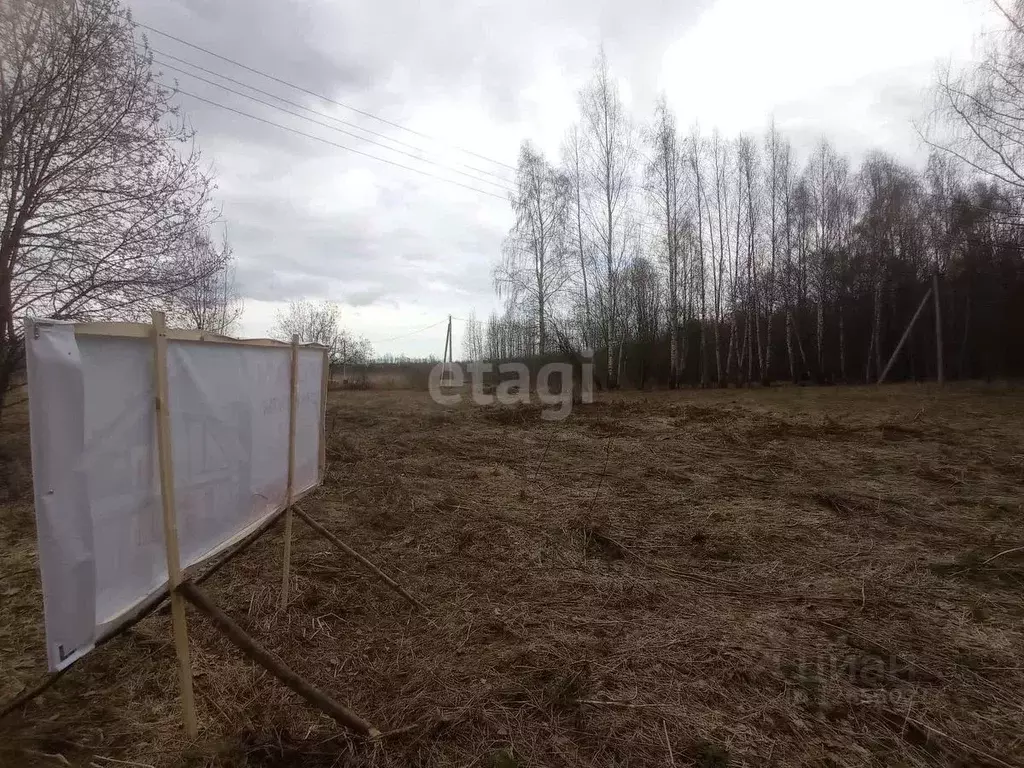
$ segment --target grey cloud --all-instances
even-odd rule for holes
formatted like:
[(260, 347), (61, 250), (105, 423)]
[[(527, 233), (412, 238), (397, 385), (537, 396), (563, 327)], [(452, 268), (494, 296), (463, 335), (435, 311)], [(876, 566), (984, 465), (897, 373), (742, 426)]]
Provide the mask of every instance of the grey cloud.
[[(631, 81), (637, 115), (649, 114), (666, 46), (681, 38), (711, 1), (534, 0), (486, 4), (465, 0), (376, 4), (266, 0), (178, 1), (130, 0), (136, 19), (216, 52), (402, 125), (427, 109), (440, 114), (452, 106), (477, 108), (502, 135), (479, 135), (466, 142), (482, 154), (513, 164), (520, 142), (534, 131), (525, 88), (549, 76), (582, 83), (588, 76), (599, 45), (604, 44), (616, 74)], [(510, 220), (507, 202), (456, 188), (182, 97), (179, 101), (197, 130), (199, 144), (218, 172), (223, 210), (238, 261), (238, 279), (246, 298), (273, 301), (307, 297), (338, 300), (354, 307), (449, 307), (454, 299), (484, 315), (495, 302), (490, 272)], [(311, 124), (168, 70), (165, 80), (177, 79), (182, 89), (281, 124), (405, 164), (416, 162)], [(318, 99), (263, 79), (156, 34), (147, 35), (154, 47), (322, 111), (334, 109)], [(339, 117), (436, 152), (435, 144), (340, 108)], [(357, 171), (369, 177), (373, 205), (360, 205), (360, 191), (345, 199), (346, 173)], [(879, 114), (902, 109), (900, 84), (880, 92)], [(459, 160), (511, 177), (509, 169), (467, 156)], [(799, 132), (819, 133), (832, 129), (823, 122), (793, 126)], [(460, 181), (504, 195), (501, 190), (452, 175)], [(791, 116), (806, 115), (807, 105), (793, 104)]]
[[(619, 71), (638, 83), (653, 85), (664, 47), (694, 20), (706, 2), (689, 4), (659, 0), (638, 3), (528, 0), (520, 3), (410, 2), (382, 7), (371, 3), (344, 4), (235, 0), (213, 3), (185, 0), (174, 3), (139, 0), (134, 5), (137, 20), (315, 91), (401, 123), (417, 105), (467, 96), (481, 104), (494, 119), (513, 124), (521, 114), (519, 93), (551, 56), (565, 68), (585, 71), (604, 42)], [(307, 94), (297, 94), (156, 34), (148, 33), (152, 46), (310, 105), (323, 106)], [(230, 135), (253, 135), (265, 140), (274, 129), (218, 112), (215, 107), (191, 102), (189, 111), (203, 116), (206, 128), (228, 122)], [(288, 122), (285, 116), (168, 70), (167, 77), (178, 77), (184, 90)], [(388, 87), (393, 75), (404, 74), (407, 86), (398, 91)]]
[(379, 303), (387, 302), (394, 308), (399, 308), (399, 304), (397, 300), (392, 298), (388, 298), (385, 291), (381, 288), (375, 288), (358, 291), (355, 291), (344, 294), (344, 303), (353, 307), (357, 307), (370, 306)]
[(804, 99), (780, 105), (774, 112), (778, 126), (789, 135), (795, 146), (807, 152), (825, 135), (857, 165), (868, 151), (876, 149), (889, 150), (901, 155), (919, 143), (912, 124), (922, 116), (927, 99), (922, 83), (928, 83), (932, 70), (925, 65), (875, 74), (833, 87)]

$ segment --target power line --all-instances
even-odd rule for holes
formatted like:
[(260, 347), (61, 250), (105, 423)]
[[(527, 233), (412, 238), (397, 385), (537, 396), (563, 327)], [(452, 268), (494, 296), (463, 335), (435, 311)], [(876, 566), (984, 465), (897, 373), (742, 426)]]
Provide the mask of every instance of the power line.
[[(311, 118), (251, 95), (247, 94), (224, 85), (166, 63), (157, 61), (163, 66), (247, 99), (317, 125), (369, 143), (373, 145), (449, 171), (465, 176), (474, 181), (493, 185), (506, 192), (511, 193), (510, 189), (497, 182), (482, 178), (473, 175), (400, 149), (393, 148), (338, 127)], [(296, 105), (301, 109), (320, 114), (300, 105)]]
[(455, 150), (460, 151), (514, 171), (514, 166), (461, 147), (440, 140), (427, 134), (405, 126), (336, 100), (247, 65), (203, 47), (180, 38), (145, 24), (126, 17), (122, 17), (134, 25), (152, 32), (246, 70), (252, 73), (307, 94), (399, 129), (432, 141)]
[(369, 341), (370, 344), (374, 344), (385, 343), (403, 339), (433, 328), (447, 322), (447, 318), (422, 328), (401, 335), (386, 339), (374, 340)]
[[(515, 171), (514, 166), (440, 140), (431, 136), (346, 104), (272, 75), (140, 22), (128, 19), (130, 23), (283, 85), (429, 140)], [(480, 178), (438, 162), (387, 146), (337, 127), (328, 125), (241, 92), (159, 60), (160, 65), (214, 86), (293, 116), (411, 158), (467, 177), (472, 180), (493, 185), (507, 192), (513, 191), (503, 185), (515, 183), (493, 172), (459, 163), (464, 167), (500, 179), (503, 184)], [(352, 148), (255, 116), (176, 88), (179, 93), (221, 108), (358, 154), (504, 200), (504, 197)], [(416, 150), (426, 151), (419, 147), (309, 108), (251, 85), (167, 53), (151, 48), (155, 53), (275, 99), (300, 109)], [(653, 214), (626, 208), (636, 215), (657, 220)]]
[[(313, 109), (224, 74), (201, 66), (195, 63), (154, 48), (149, 49), (160, 56), (171, 59), (185, 65), (272, 98), (307, 112), (321, 116), (331, 120), (405, 147), (422, 152), (428, 151), (422, 147), (399, 140), (385, 134)], [(458, 163), (461, 167), (487, 175), (492, 176), (507, 184), (512, 183), (509, 179), (491, 171), (462, 163)], [(158, 64), (198, 79), (204, 79), (191, 72), (186, 71), (165, 62), (157, 60)], [(357, 138), (370, 141), (361, 136)], [(214, 83), (220, 87), (224, 86)]]
[[(254, 115), (180, 89), (174, 89), (178, 93), (219, 108), (296, 134), (311, 139), (385, 163), (476, 192), (501, 200), (506, 201), (504, 196), (484, 190), (416, 168), (349, 147), (327, 139)], [(171, 86), (161, 83), (164, 87), (171, 88)]]
[[(221, 84), (163, 61), (156, 59), (157, 64), (244, 98), (280, 111), (284, 113), (326, 128), (417, 160), (467, 177), (472, 180), (493, 185), (510, 194), (515, 194), (514, 190), (499, 183), (472, 175), (430, 159), (381, 144), (365, 137), (296, 113), (279, 106)], [(170, 58), (272, 98), (277, 99), (296, 108), (367, 132), (393, 142), (416, 149), (420, 148), (323, 113), (195, 64), (166, 53), (152, 49), (154, 53)], [(642, 211), (636, 208), (625, 208), (626, 212), (655, 221), (659, 224), (663, 223), (658, 214)], [(463, 166), (501, 179), (501, 176), (470, 166)], [(184, 91), (177, 89), (180, 93), (200, 98)]]
[[(399, 129), (514, 171), (515, 167), (506, 163), (443, 141), (437, 138), (351, 106), (242, 63), (138, 21), (125, 18), (133, 25), (150, 31), (265, 78)], [(386, 149), (467, 177), (478, 182), (490, 184), (511, 193), (511, 189), (502, 185), (516, 183), (495, 173), (460, 163), (463, 167), (498, 178), (504, 184), (499, 184), (422, 157), (387, 146), (337, 127), (328, 125), (261, 100), (167, 63), (157, 61), (160, 65), (285, 113)], [(262, 94), (303, 110), (419, 151), (426, 151), (419, 147), (309, 108), (223, 74), (161, 51), (150, 49), (155, 53)], [(287, 127), (177, 89), (181, 93), (221, 108), (360, 154), (482, 193), (505, 199), (492, 193), (372, 155)], [(639, 216), (655, 220), (654, 215), (627, 208)]]

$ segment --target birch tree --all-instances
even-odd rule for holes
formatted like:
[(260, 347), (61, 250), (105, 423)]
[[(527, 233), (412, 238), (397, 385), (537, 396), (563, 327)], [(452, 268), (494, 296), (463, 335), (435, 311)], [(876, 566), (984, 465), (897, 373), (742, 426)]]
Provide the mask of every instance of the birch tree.
[(572, 259), (573, 266), (579, 265), (579, 277), (582, 290), (583, 323), (582, 336), (584, 346), (592, 346), (593, 321), (591, 310), (590, 287), (588, 277), (588, 266), (593, 262), (593, 257), (588, 247), (584, 224), (585, 187), (586, 181), (582, 140), (578, 124), (569, 129), (563, 144), (562, 163), (562, 175), (566, 181), (565, 190), (569, 197), (565, 218), (565, 244), (567, 251), (567, 257)]
[(676, 388), (679, 378), (680, 275), (683, 259), (683, 235), (685, 196), (684, 181), (684, 153), (678, 134), (675, 118), (662, 94), (656, 105), (654, 123), (648, 134), (648, 142), (652, 151), (646, 170), (646, 190), (659, 227), (658, 240), (659, 251), (663, 254), (667, 275), (667, 326), (669, 342), (669, 387)]
[(832, 299), (834, 265), (837, 254), (841, 200), (840, 180), (845, 174), (846, 160), (838, 155), (827, 139), (822, 139), (812, 156), (807, 172), (809, 190), (813, 207), (813, 245), (815, 261), (814, 270), (816, 297), (816, 335), (817, 373), (820, 381), (826, 378), (825, 349), (825, 305)]
[(754, 357), (756, 351), (758, 371), (763, 371), (763, 354), (758, 313), (757, 254), (759, 231), (760, 202), (759, 197), (759, 161), (756, 145), (751, 137), (743, 136), (739, 139), (737, 151), (737, 174), (743, 181), (744, 197), (736, 202), (742, 206), (745, 221), (744, 234), (745, 262), (743, 280), (745, 288), (745, 344), (743, 356), (747, 366), (746, 381), (752, 381), (755, 368)]
[[(791, 153), (790, 143), (778, 133), (773, 117), (765, 138), (765, 183), (767, 236), (768, 256), (763, 282), (764, 294), (765, 334), (766, 339), (764, 365), (762, 371), (762, 382), (767, 384), (771, 377), (773, 325), (776, 309), (779, 265), (788, 255), (788, 215), (787, 204), (790, 181)], [(791, 322), (791, 308), (787, 300), (784, 307), (787, 348), (791, 379), (795, 371), (790, 334)]]
[(580, 95), (585, 156), (584, 165), (588, 191), (587, 219), (601, 266), (600, 290), (597, 296), (601, 312), (601, 335), (607, 354), (607, 381), (609, 388), (616, 385), (616, 373), (614, 356), (617, 346), (620, 354), (622, 340), (619, 325), (620, 302), (619, 291), (620, 276), (630, 251), (632, 233), (629, 206), (637, 157), (635, 131), (623, 107), (603, 49), (599, 55), (592, 78)]
[[(699, 301), (699, 312), (694, 306), (694, 312), (699, 324), (699, 351), (700, 355), (698, 373), (702, 387), (708, 384), (706, 345), (706, 269), (704, 229), (706, 220), (710, 221), (705, 186), (705, 176), (702, 172), (702, 153), (703, 143), (699, 130), (695, 125), (688, 140), (689, 160), (693, 181), (693, 192), (697, 216), (696, 238), (697, 246), (692, 268), (693, 278), (693, 288)], [(714, 250), (712, 246), (711, 253), (714, 262)]]
[[(710, 160), (710, 170), (713, 175), (714, 196), (712, 201), (714, 214), (708, 217), (708, 237), (712, 260), (712, 275), (714, 338), (714, 354), (717, 382), (720, 387), (725, 385), (729, 374), (736, 338), (735, 313), (730, 313), (733, 318), (730, 333), (729, 349), (726, 356), (726, 368), (724, 377), (721, 356), (721, 329), (723, 317), (724, 284), (729, 248), (729, 228), (730, 214), (728, 188), (730, 159), (729, 146), (716, 130), (712, 135), (709, 148)], [(735, 308), (736, 288), (734, 281), (732, 303)], [(716, 240), (719, 247), (716, 255)], [(709, 212), (713, 209), (708, 205)]]
[(462, 341), (462, 353), (465, 361), (479, 361), (485, 358), (485, 347), (483, 323), (476, 319), (475, 311), (471, 311), (465, 323)]
[(504, 243), (502, 260), (494, 271), (494, 282), (498, 293), (537, 317), (538, 349), (541, 355), (546, 351), (548, 313), (559, 294), (563, 291), (571, 273), (566, 261), (566, 179), (558, 174), (530, 142), (522, 144), (516, 176), (516, 190), (511, 199), (515, 222)]

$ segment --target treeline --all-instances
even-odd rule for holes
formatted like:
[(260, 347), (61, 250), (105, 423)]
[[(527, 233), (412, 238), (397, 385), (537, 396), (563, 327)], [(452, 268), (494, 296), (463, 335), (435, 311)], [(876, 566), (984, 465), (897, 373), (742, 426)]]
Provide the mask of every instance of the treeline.
[[(1024, 118), (1024, 93), (983, 113), (975, 107), (1009, 76), (1022, 87), (1021, 25), (1013, 27), (987, 61), (991, 69), (942, 79), (935, 90), (943, 119), (925, 136), (934, 148), (922, 172), (877, 151), (855, 167), (824, 138), (807, 157), (800, 158), (773, 122), (762, 135), (729, 138), (692, 129), (683, 133), (663, 97), (646, 125), (634, 125), (625, 113), (603, 52), (588, 85), (580, 93), (580, 121), (567, 135), (560, 157), (552, 162), (527, 141), (521, 148), (512, 203), (515, 218), (493, 278), (506, 310), (490, 317), (480, 328), (479, 356), (500, 360), (595, 348), (604, 384), (726, 385), (777, 381), (876, 382), (919, 306), (920, 316), (887, 378), (937, 378), (940, 348), (945, 378), (992, 378), (1024, 375), (1024, 355), (1019, 340), (1024, 327), (1024, 219), (1016, 150), (1024, 146), (1024, 119), (1008, 127), (1008, 110)], [(1006, 14), (1013, 23), (1024, 18), (1019, 4)]]

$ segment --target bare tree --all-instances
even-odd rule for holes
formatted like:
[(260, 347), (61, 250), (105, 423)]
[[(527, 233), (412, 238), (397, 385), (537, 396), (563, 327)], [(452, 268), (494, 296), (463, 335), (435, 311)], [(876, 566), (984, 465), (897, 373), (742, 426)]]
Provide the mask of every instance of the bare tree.
[(177, 325), (224, 335), (232, 335), (237, 333), (244, 309), (244, 303), (235, 283), (235, 273), (231, 247), (225, 234), (219, 250), (206, 233), (194, 235), (183, 251), (189, 260), (189, 267), (199, 278), (170, 297), (168, 311)]
[(516, 180), (516, 191), (511, 200), (516, 220), (504, 243), (502, 261), (494, 271), (494, 281), (498, 294), (536, 314), (538, 331), (538, 349), (542, 355), (546, 347), (547, 315), (553, 303), (565, 287), (571, 273), (565, 258), (566, 179), (556, 172), (530, 142), (526, 140), (521, 148)]
[(290, 340), (293, 335), (297, 335), (302, 343), (318, 344), (326, 346), (335, 351), (338, 345), (340, 330), (340, 309), (336, 303), (325, 301), (317, 303), (306, 300), (291, 301), (286, 310), (278, 311), (272, 333), (283, 340)]
[[(707, 385), (706, 347), (706, 270), (704, 232), (704, 220), (710, 221), (702, 171), (702, 151), (703, 143), (698, 128), (694, 127), (689, 140), (689, 162), (693, 174), (694, 196), (697, 213), (697, 224), (696, 231), (697, 247), (692, 270), (694, 284), (693, 289), (699, 300), (699, 312), (695, 309), (700, 328), (700, 359), (698, 373), (702, 387)], [(714, 262), (714, 248), (712, 243), (711, 253)]]
[[(587, 182), (584, 172), (582, 141), (578, 125), (573, 125), (568, 132), (563, 147), (562, 173), (567, 183), (567, 191), (570, 197), (566, 214), (566, 233), (565, 244), (568, 251), (574, 251), (572, 263), (579, 263), (583, 305), (583, 330), (581, 334), (584, 346), (592, 346), (593, 324), (588, 276), (588, 263), (592, 261), (593, 256), (589, 251), (584, 224), (584, 187)], [(568, 336), (564, 332), (559, 340), (568, 344)]]
[(827, 139), (822, 139), (811, 158), (806, 174), (813, 208), (813, 246), (815, 259), (816, 321), (817, 374), (820, 380), (826, 378), (825, 343), (825, 306), (832, 299), (834, 290), (833, 278), (841, 244), (843, 198), (848, 165), (846, 158), (839, 155)]
[[(714, 194), (714, 216), (708, 216), (708, 237), (712, 259), (712, 290), (713, 294), (715, 363), (717, 382), (719, 386), (725, 386), (737, 338), (736, 313), (732, 312), (733, 321), (730, 336), (729, 348), (726, 359), (726, 369), (723, 374), (721, 354), (721, 328), (724, 309), (724, 288), (725, 272), (729, 247), (729, 208), (728, 179), (730, 156), (728, 143), (722, 140), (720, 133), (716, 130), (712, 135), (709, 148)], [(732, 295), (732, 304), (735, 309), (737, 301), (736, 277), (734, 272)], [(741, 188), (737, 188), (737, 217), (740, 211)], [(705, 197), (706, 207), (710, 214), (710, 201)], [(716, 256), (716, 235), (718, 247)], [(737, 177), (740, 184), (743, 180)]]
[(621, 343), (619, 287), (621, 273), (632, 247), (629, 199), (632, 190), (634, 165), (637, 157), (635, 134), (610, 73), (606, 56), (602, 48), (597, 60), (593, 77), (580, 95), (585, 152), (585, 166), (588, 194), (587, 218), (601, 262), (601, 285), (597, 296), (601, 311), (601, 332), (607, 352), (607, 378), (609, 388), (615, 384), (614, 350), (618, 344), (621, 357)]
[(1024, 195), (1024, 0), (989, 0), (1004, 20), (1005, 26), (974, 67), (958, 75), (948, 67), (941, 72), (936, 87), (936, 119), (920, 133), (934, 147), (953, 156), (973, 170), (996, 179), (1014, 190), (1018, 196)]
[(759, 269), (758, 260), (760, 205), (760, 185), (759, 158), (756, 144), (750, 136), (740, 136), (737, 147), (737, 173), (743, 180), (744, 199), (737, 204), (742, 206), (746, 224), (744, 235), (746, 254), (743, 281), (745, 291), (744, 310), (745, 329), (743, 355), (747, 367), (746, 379), (749, 383), (754, 377), (754, 356), (756, 352), (758, 371), (763, 375), (763, 354), (759, 318), (758, 273)]
[(171, 92), (155, 83), (146, 41), (134, 39), (132, 23), (117, 0), (9, 0), (0, 5), (0, 341), (7, 363), (0, 372), (0, 391), (4, 390), (21, 337), (14, 318), (25, 312), (63, 318), (114, 318), (147, 308), (221, 268), (216, 262), (203, 262), (204, 273), (196, 274), (180, 246), (207, 229), (209, 181), (201, 170), (198, 153), (188, 151), (191, 136), (170, 105)]
[(492, 312), (487, 322), (484, 333), (488, 358), (493, 361), (527, 358), (537, 353), (537, 328), (534, 316), (525, 312), (517, 305), (507, 302), (503, 313)]
[(465, 322), (465, 327), (462, 342), (463, 357), (465, 361), (478, 361), (483, 360), (485, 356), (483, 323), (476, 319), (475, 311), (471, 311)]
[[(635, 255), (623, 270), (623, 289), (624, 295), (622, 319), (623, 330), (631, 339), (636, 350), (639, 369), (635, 384), (643, 389), (650, 374), (652, 352), (661, 329), (663, 285), (657, 270), (649, 259), (641, 255)], [(618, 374), (621, 379), (624, 356), (620, 356)]]
[(674, 114), (669, 110), (664, 94), (656, 104), (654, 124), (648, 132), (648, 141), (653, 151), (646, 170), (646, 186), (651, 205), (659, 222), (658, 247), (664, 258), (667, 274), (667, 308), (669, 343), (669, 387), (677, 387), (679, 376), (680, 272), (683, 259), (683, 234), (685, 211), (684, 165), (685, 160), (678, 133)]
[(297, 334), (301, 343), (318, 344), (328, 347), (331, 365), (343, 367), (343, 378), (347, 379), (347, 365), (366, 365), (374, 355), (371, 342), (343, 328), (340, 323), (341, 311), (337, 304), (327, 301), (317, 303), (307, 300), (297, 300), (290, 303), (286, 310), (278, 311), (271, 333), (280, 340), (289, 340)]
[(357, 336), (347, 329), (340, 328), (332, 352), (332, 362), (343, 367), (351, 365), (366, 365), (372, 361), (374, 353), (372, 343), (364, 337)]
[[(773, 323), (776, 307), (777, 273), (782, 254), (787, 249), (788, 222), (786, 202), (790, 182), (791, 148), (789, 142), (781, 137), (778, 132), (773, 117), (765, 138), (765, 183), (768, 256), (763, 282), (764, 290), (764, 310), (766, 321), (765, 335), (766, 339), (764, 364), (762, 371), (762, 383), (766, 384), (770, 381), (772, 357), (772, 337)], [(794, 370), (791, 340), (789, 336), (790, 308), (787, 302), (785, 309), (786, 313), (787, 343), (790, 364), (791, 378)]]

